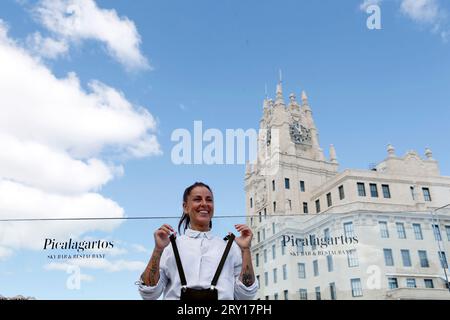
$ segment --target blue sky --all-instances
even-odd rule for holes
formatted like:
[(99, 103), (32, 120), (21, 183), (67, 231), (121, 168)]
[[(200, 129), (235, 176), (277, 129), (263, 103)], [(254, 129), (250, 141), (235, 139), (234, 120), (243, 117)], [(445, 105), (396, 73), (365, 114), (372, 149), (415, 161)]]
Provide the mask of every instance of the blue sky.
[[(283, 71), (285, 100), (292, 91), (299, 97), (302, 89), (307, 91), (320, 137), (320, 142), (326, 153), (330, 144), (335, 145), (341, 170), (348, 168), (367, 169), (370, 163), (378, 163), (386, 157), (386, 145), (391, 142), (399, 156), (414, 148), (422, 157), (427, 146), (440, 164), (441, 174), (450, 176), (450, 152), (448, 148), (450, 102), (450, 45), (445, 34), (450, 26), (444, 15), (450, 8), (445, 1), (429, 1), (431, 7), (407, 7), (408, 0), (376, 1), (381, 9), (382, 30), (370, 30), (366, 27), (367, 13), (360, 8), (363, 0), (341, 1), (194, 1), (96, 1), (96, 11), (115, 10), (117, 22), (139, 42), (127, 46), (127, 41), (107, 35), (108, 27), (101, 33), (67, 30), (63, 33), (49, 27), (35, 9), (45, 7), (45, 2), (4, 0), (0, 5), (0, 18), (7, 27), (9, 39), (15, 41), (15, 48), (22, 48), (59, 79), (66, 78), (69, 72), (76, 73), (82, 91), (90, 92), (88, 84), (94, 79), (119, 92), (134, 109), (145, 108), (154, 120), (154, 124), (144, 125), (146, 117), (137, 112), (135, 120), (145, 128), (131, 138), (114, 135), (113, 143), (100, 143), (101, 150), (88, 150), (86, 154), (73, 153), (71, 144), (55, 143), (73, 158), (85, 161), (95, 158), (122, 168), (123, 172), (77, 192), (92, 192), (115, 202), (118, 216), (177, 216), (181, 214), (181, 198), (184, 188), (195, 181), (205, 181), (215, 190), (216, 215), (245, 215), (244, 165), (173, 165), (170, 156), (175, 143), (170, 140), (172, 131), (181, 127), (192, 131), (194, 120), (202, 120), (204, 129), (257, 129), (262, 112), (265, 84), (273, 98), (279, 69)], [(44, 298), (139, 299), (133, 282), (141, 272), (132, 267), (117, 272), (107, 267), (82, 270), (93, 278), (82, 282), (82, 290), (66, 290), (67, 273), (57, 270), (44, 270), (49, 262), (45, 253), (24, 245), (4, 245), (11, 252), (0, 263), (0, 295), (24, 294)], [(147, 262), (150, 253), (132, 249), (137, 243), (151, 250), (154, 229), (166, 220), (124, 222), (112, 231), (90, 231), (81, 235), (118, 241), (128, 252), (110, 259)], [(127, 152), (112, 155), (109, 148), (120, 143), (128, 146), (144, 140), (147, 131), (158, 140), (159, 151)], [(44, 55), (30, 37), (38, 31), (41, 38), (51, 38), (64, 46), (53, 58)], [(225, 233), (237, 220), (217, 221), (216, 233)], [(46, 185), (39, 187), (53, 194), (58, 192)], [(124, 128), (133, 132), (133, 125), (125, 123)], [(53, 145), (53, 139), (38, 142)], [(3, 217), (11, 217), (10, 212), (4, 211)], [(107, 105), (114, 108), (115, 99)], [(20, 232), (33, 232), (31, 227)], [(16, 179), (0, 175), (0, 179)], [(0, 61), (4, 66), (12, 61)], [(430, 11), (436, 14), (419, 15)], [(9, 100), (0, 102), (5, 107)]]

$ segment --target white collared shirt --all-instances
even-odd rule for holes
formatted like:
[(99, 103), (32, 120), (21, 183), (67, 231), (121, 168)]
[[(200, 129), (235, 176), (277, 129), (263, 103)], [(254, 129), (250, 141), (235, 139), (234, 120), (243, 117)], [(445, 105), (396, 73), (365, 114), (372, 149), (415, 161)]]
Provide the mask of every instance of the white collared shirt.
[[(224, 251), (227, 242), (209, 232), (203, 232), (187, 229), (185, 234), (177, 237), (176, 241), (181, 261), (184, 271), (187, 283), (187, 287), (191, 288), (202, 289), (210, 288), (212, 279), (218, 266)], [(224, 265), (217, 284), (218, 296), (219, 300), (249, 300), (253, 299), (258, 288), (257, 279), (251, 286), (247, 287), (239, 280), (242, 264), (242, 254), (238, 245), (234, 242)], [(157, 300), (163, 292), (163, 299), (170, 300), (180, 299), (181, 287), (181, 283), (174, 255), (172, 246), (168, 245), (163, 252), (160, 261), (160, 277), (158, 283), (154, 286), (146, 286), (142, 280), (138, 281), (139, 291), (143, 299), (148, 300)]]

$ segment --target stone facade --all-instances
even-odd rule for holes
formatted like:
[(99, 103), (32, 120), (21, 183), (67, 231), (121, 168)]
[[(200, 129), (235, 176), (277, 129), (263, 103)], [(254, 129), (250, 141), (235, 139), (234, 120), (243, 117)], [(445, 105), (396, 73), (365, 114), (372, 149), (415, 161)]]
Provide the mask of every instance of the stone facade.
[[(257, 299), (317, 299), (384, 299), (450, 299), (450, 292), (445, 288), (449, 268), (444, 269), (450, 240), (450, 210), (444, 207), (450, 203), (450, 177), (441, 176), (438, 163), (433, 157), (430, 149), (426, 148), (424, 159), (413, 150), (402, 156), (396, 156), (394, 146), (388, 145), (386, 159), (369, 170), (359, 170), (347, 169), (340, 172), (335, 148), (331, 144), (329, 152), (330, 157), (326, 160), (319, 143), (319, 134), (313, 119), (312, 110), (305, 92), (302, 93), (301, 105), (296, 100), (295, 95), (291, 94), (287, 106), (283, 98), (281, 81), (277, 86), (275, 101), (265, 98), (260, 126), (261, 132), (258, 144), (258, 160), (254, 165), (247, 164), (245, 178), (248, 224), (252, 226), (255, 235), (252, 250), (253, 258), (257, 265), (255, 270), (261, 284)], [(314, 239), (323, 239), (325, 245), (313, 247)], [(342, 243), (351, 234), (357, 238), (353, 243)]]

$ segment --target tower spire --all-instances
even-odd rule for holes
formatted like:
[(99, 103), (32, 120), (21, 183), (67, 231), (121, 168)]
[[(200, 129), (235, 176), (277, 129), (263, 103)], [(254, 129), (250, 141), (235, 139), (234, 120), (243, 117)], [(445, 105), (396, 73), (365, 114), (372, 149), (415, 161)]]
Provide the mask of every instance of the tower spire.
[(302, 101), (303, 106), (304, 105), (308, 105), (308, 98), (306, 93), (303, 89), (301, 97)]
[(284, 104), (283, 98), (282, 85), (282, 73), (280, 68), (279, 73), (279, 81), (277, 85), (276, 94), (276, 103)]

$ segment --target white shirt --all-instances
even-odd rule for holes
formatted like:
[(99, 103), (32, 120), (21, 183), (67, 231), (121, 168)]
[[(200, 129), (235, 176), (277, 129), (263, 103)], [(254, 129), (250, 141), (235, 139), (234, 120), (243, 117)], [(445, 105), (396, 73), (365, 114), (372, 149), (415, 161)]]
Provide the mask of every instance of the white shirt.
[[(191, 288), (202, 289), (210, 288), (212, 280), (224, 251), (227, 242), (220, 238), (211, 234), (211, 232), (203, 232), (187, 229), (185, 234), (177, 237), (176, 241), (180, 257), (187, 283), (187, 287)], [(217, 284), (218, 296), (219, 300), (249, 300), (253, 299), (258, 288), (257, 279), (251, 286), (247, 287), (239, 280), (242, 264), (242, 254), (238, 245), (234, 242), (224, 265)], [(163, 252), (160, 261), (160, 277), (158, 283), (154, 286), (147, 286), (140, 280), (138, 281), (139, 291), (143, 299), (148, 300), (155, 300), (164, 292), (163, 299), (170, 300), (180, 299), (181, 287), (181, 283), (174, 255), (172, 246), (168, 245)]]

